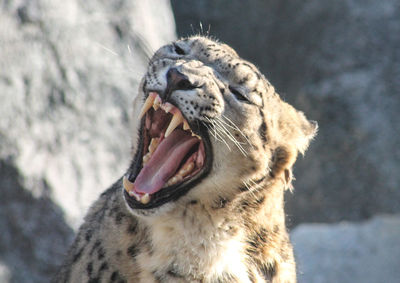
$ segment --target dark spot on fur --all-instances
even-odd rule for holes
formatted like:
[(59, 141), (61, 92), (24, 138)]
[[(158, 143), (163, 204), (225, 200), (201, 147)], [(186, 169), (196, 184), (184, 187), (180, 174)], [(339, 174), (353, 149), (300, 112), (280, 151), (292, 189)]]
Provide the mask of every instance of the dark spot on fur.
[(130, 234), (136, 234), (137, 230), (138, 223), (136, 222), (138, 221), (133, 221), (128, 225), (127, 232)]
[(266, 179), (266, 176), (264, 176), (259, 179), (253, 181), (257, 184), (260, 184), (262, 182)]
[(191, 200), (189, 204), (194, 205), (198, 203), (198, 201), (196, 200)]
[(98, 254), (98, 259), (100, 260), (104, 258), (105, 254), (104, 248), (103, 247), (99, 247), (98, 252), (97, 250)]
[(172, 277), (177, 278), (183, 278), (184, 276), (178, 273), (177, 270), (172, 267), (168, 269), (167, 274)]
[(217, 201), (216, 206), (213, 206), (214, 209), (220, 209), (224, 208), (229, 201), (227, 198), (220, 196), (219, 196)]
[(265, 196), (261, 194), (261, 195), (259, 194), (255, 196), (254, 197), (254, 193), (252, 193), (250, 198), (247, 199), (247, 198), (241, 201), (241, 207), (243, 210), (247, 210), (252, 209), (250, 210), (255, 210), (259, 209), (264, 202), (265, 200)]
[(264, 246), (267, 241), (268, 237), (268, 233), (266, 229), (262, 227), (261, 228), (257, 230), (253, 230), (251, 236), (250, 234), (248, 238), (246, 241), (249, 245), (247, 249), (246, 248), (247, 253), (252, 254), (259, 254), (259, 250)]
[(91, 262), (89, 262), (86, 269), (88, 276), (91, 277), (93, 272), (93, 263)]
[(247, 82), (249, 79), (249, 75), (248, 75), (243, 78), (237, 83), (242, 84), (243, 84)]
[(111, 275), (110, 278), (111, 282), (113, 282), (117, 280), (119, 276), (119, 275), (118, 271), (114, 271)]
[(117, 224), (121, 224), (123, 218), (126, 217), (126, 214), (122, 212), (118, 212), (116, 215), (115, 219), (116, 223)]
[(100, 279), (96, 277), (97, 278), (93, 278), (88, 281), (88, 283), (99, 283), (100, 281)]
[(264, 264), (262, 264), (259, 268), (261, 274), (263, 275), (264, 279), (268, 280), (268, 281), (274, 278), (276, 275), (277, 270), (276, 269), (276, 262), (274, 261), (273, 263), (268, 265)]
[(74, 254), (73, 258), (73, 262), (74, 264), (77, 260), (78, 261), (82, 254), (84, 249), (84, 247), (83, 247), (81, 248), (80, 248), (76, 254)]
[(103, 262), (99, 269), (99, 272), (101, 272), (108, 269), (108, 263), (107, 262)]
[(101, 245), (101, 243), (98, 239), (93, 246), (90, 252), (90, 255), (92, 255), (97, 248)]
[(265, 144), (267, 141), (266, 133), (267, 131), (267, 127), (265, 122), (264, 120), (258, 130), (259, 133), (261, 138)]
[(241, 187), (239, 187), (239, 191), (244, 192), (248, 191), (249, 189), (245, 186)]
[(279, 227), (278, 225), (274, 225), (273, 227), (273, 231), (275, 234), (279, 233), (280, 228)]
[(127, 251), (127, 254), (131, 257), (133, 258), (136, 257), (136, 256), (138, 252), (138, 247), (137, 249), (136, 245), (133, 245), (129, 247)]
[(85, 234), (85, 239), (87, 242), (91, 240), (89, 239), (91, 239), (93, 235), (93, 231), (90, 229), (88, 229)]
[(262, 195), (261, 196), (255, 199), (255, 202), (260, 205), (264, 203), (265, 199), (265, 197), (266, 196)]

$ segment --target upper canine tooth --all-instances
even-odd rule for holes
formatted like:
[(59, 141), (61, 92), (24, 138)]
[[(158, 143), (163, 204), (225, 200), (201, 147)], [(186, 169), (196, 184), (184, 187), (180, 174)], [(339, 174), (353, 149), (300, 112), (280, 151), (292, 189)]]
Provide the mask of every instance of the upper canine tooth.
[(167, 129), (165, 133), (165, 137), (168, 137), (171, 132), (179, 125), (184, 121), (184, 119), (181, 113), (178, 112), (174, 114)]
[(156, 93), (152, 92), (148, 94), (148, 96), (142, 107), (141, 111), (138, 117), (140, 120), (144, 115), (152, 106), (157, 95)]
[(134, 190), (134, 183), (130, 182), (126, 176), (124, 176), (123, 179), (123, 186), (125, 190), (129, 193), (129, 192)]

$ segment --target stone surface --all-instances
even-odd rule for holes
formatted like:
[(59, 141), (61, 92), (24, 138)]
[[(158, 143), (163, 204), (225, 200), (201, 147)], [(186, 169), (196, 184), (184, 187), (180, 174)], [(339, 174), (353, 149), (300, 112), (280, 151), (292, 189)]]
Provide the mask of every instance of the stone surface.
[(345, 222), (338, 224), (303, 224), (298, 226), (292, 231), (291, 235), (298, 267), (298, 283), (334, 283), (338, 282), (345, 283), (354, 283), (399, 282), (400, 274), (400, 215), (395, 216), (377, 216), (370, 220), (360, 223), (353, 223)]
[(377, 213), (400, 213), (400, 153), (398, 128), (400, 124), (400, 80), (400, 16), (400, 2), (396, 0), (348, 0), (338, 1), (322, 0), (298, 1), (294, 0), (270, 1), (248, 0), (244, 6), (243, 1), (220, 0), (186, 1), (172, 0), (179, 35), (198, 33), (210, 34), (233, 46), (241, 56), (255, 62), (276, 87), (283, 98), (305, 112), (309, 118), (319, 122), (320, 132), (304, 158), (300, 157), (295, 166), (295, 192), (286, 199), (290, 225), (295, 225), (302, 222), (328, 222), (365, 219)]
[(175, 25), (169, 1), (163, 0), (154, 5), (147, 1), (113, 1), (81, 0), (59, 1), (37, 0), (9, 0), (0, 2), (0, 198), (0, 282), (47, 282), (73, 238), (73, 230), (79, 225), (88, 206), (104, 190), (125, 172), (130, 156), (130, 135), (128, 122), (131, 110), (130, 105), (137, 92), (138, 84), (147, 64), (148, 57), (158, 47), (175, 38)]

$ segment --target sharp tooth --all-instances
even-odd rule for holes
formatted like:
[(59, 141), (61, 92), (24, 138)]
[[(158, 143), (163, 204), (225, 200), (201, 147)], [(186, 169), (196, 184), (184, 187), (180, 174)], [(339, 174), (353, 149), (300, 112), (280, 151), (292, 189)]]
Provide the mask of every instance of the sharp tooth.
[(124, 176), (123, 179), (123, 185), (125, 190), (129, 193), (133, 191), (134, 189), (134, 183), (130, 182), (126, 176)]
[(155, 99), (157, 95), (158, 94), (151, 92), (153, 93), (149, 93), (149, 95), (143, 105), (140, 113), (138, 117), (140, 120), (144, 115), (153, 105)]
[(159, 138), (152, 138), (152, 139), (148, 148), (149, 152), (152, 153), (154, 152), (157, 147), (159, 143)]
[(162, 102), (161, 98), (157, 95), (154, 100), (154, 102), (153, 106), (154, 110), (156, 110), (161, 106)]
[(149, 203), (150, 199), (150, 195), (147, 193), (140, 198), (140, 202), (143, 204), (145, 204)]
[(182, 114), (181, 114), (177, 112), (177, 113), (174, 114), (172, 120), (171, 120), (169, 125), (165, 133), (165, 137), (168, 137), (171, 132), (179, 125), (184, 121)]
[(143, 159), (142, 162), (144, 166), (149, 160), (151, 156), (151, 154), (149, 151), (147, 154), (143, 156)]
[(183, 179), (183, 177), (178, 174), (176, 175), (170, 179), (169, 180), (167, 183), (167, 186), (169, 186), (173, 185), (177, 183)]
[(130, 191), (129, 194), (131, 197), (136, 197), (134, 198), (138, 201), (140, 201), (140, 195), (136, 194), (134, 191)]
[(169, 113), (174, 107), (173, 105), (167, 102), (167, 103), (161, 105), (162, 109), (167, 113)]
[(201, 140), (202, 138), (198, 135), (193, 132), (191, 132), (191, 135), (196, 137)]
[(193, 170), (194, 166), (194, 162), (191, 162), (189, 163), (179, 170), (178, 174), (182, 176), (183, 177), (184, 177)]
[(183, 126), (183, 130), (187, 130), (191, 128), (190, 127), (187, 121), (185, 120), (184, 119)]

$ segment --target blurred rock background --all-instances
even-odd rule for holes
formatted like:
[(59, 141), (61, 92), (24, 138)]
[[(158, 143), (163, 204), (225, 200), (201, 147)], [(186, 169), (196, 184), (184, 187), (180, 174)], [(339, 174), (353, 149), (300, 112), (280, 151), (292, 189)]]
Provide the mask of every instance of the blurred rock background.
[(88, 0), (55, 1), (51, 0), (0, 0), (0, 282), (47, 282), (60, 262), (89, 204), (124, 172), (129, 162), (129, 132), (130, 104), (136, 93), (139, 80), (145, 69), (149, 54), (163, 44), (179, 36), (208, 33), (233, 46), (241, 56), (257, 64), (284, 99), (305, 112), (309, 118), (319, 122), (320, 131), (304, 158), (300, 157), (295, 167), (295, 193), (286, 195), (288, 219), (298, 261), (300, 282), (399, 282), (400, 250), (399, 216), (400, 210), (400, 137), (398, 133), (400, 102), (400, 2), (396, 0), (314, 0), (306, 1), (284, 0), (215, 1), (209, 0), (190, 1), (166, 0), (149, 1), (127, 0), (110, 1)]
[(173, 16), (169, 2), (159, 0), (155, 6), (150, 1), (46, 0), (0, 0), (0, 232), (0, 282), (47, 282), (61, 261), (73, 238), (73, 232), (79, 225), (88, 206), (127, 169), (130, 156), (129, 123), (131, 102), (136, 94), (139, 81), (145, 70), (151, 52), (176, 37)]

